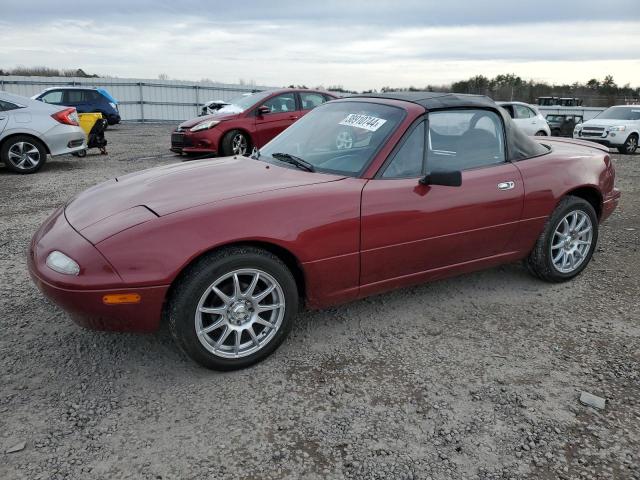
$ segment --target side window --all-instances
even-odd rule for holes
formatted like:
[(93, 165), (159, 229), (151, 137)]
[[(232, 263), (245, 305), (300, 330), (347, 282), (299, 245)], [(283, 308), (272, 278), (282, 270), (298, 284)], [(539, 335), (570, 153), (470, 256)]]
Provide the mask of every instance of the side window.
[(488, 110), (465, 109), (430, 112), (429, 117), (428, 148), (427, 155), (427, 171), (464, 170), (505, 162), (504, 143), (504, 132), (501, 118), (495, 112)]
[(300, 95), (302, 107), (303, 110), (307, 110), (312, 109), (326, 102), (324, 95), (317, 93), (313, 93), (301, 92)]
[(74, 104), (83, 103), (85, 100), (85, 91), (81, 90), (65, 90), (65, 104)]
[(295, 95), (293, 92), (276, 96), (266, 101), (263, 105), (269, 108), (271, 113), (283, 113), (297, 110), (296, 109)]
[(514, 106), (516, 114), (516, 118), (529, 118), (535, 116), (532, 111), (532, 110), (525, 106), (517, 104), (514, 105)]
[(14, 110), (20, 108), (18, 105), (8, 102), (0, 100), (0, 111), (5, 111)]
[(425, 122), (421, 122), (413, 130), (405, 140), (388, 165), (382, 175), (382, 178), (407, 178), (418, 177), (422, 175), (422, 171), (424, 155), (425, 133)]
[(40, 100), (46, 103), (55, 104), (62, 104), (62, 96), (63, 92), (60, 90), (54, 90), (47, 93), (43, 96), (42, 96)]

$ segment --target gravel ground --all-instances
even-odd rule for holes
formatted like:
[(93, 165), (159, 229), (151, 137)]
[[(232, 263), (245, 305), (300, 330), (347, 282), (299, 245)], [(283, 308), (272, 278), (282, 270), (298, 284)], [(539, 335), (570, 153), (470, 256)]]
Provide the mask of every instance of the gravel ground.
[[(169, 125), (123, 125), (107, 130), (110, 155), (52, 159), (37, 175), (17, 176), (0, 167), (0, 189), (3, 206), (0, 215), (0, 478), (286, 479), (344, 478), (349, 479), (640, 479), (640, 251), (640, 156), (614, 156), (623, 197), (620, 208), (601, 230), (600, 244), (591, 264), (579, 279), (555, 286), (534, 280), (517, 264), (382, 295), (328, 310), (302, 313), (288, 341), (266, 361), (247, 370), (223, 374), (202, 369), (183, 356), (174, 345), (166, 328), (151, 336), (84, 331), (38, 292), (26, 273), (25, 252), (31, 235), (55, 207), (86, 187), (121, 174), (179, 160), (168, 152)], [(606, 398), (604, 411), (585, 406), (578, 401), (582, 390)]]

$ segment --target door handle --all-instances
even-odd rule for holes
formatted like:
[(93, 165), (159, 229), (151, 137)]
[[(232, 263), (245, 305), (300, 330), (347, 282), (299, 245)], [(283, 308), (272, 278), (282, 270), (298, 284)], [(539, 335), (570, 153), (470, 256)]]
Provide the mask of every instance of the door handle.
[(288, 118), (293, 119), (295, 120), (299, 118), (298, 116), (293, 116), (293, 115)]
[(500, 190), (509, 190), (514, 188), (515, 186), (515, 182), (513, 181), (506, 181), (508, 182), (504, 182), (498, 183), (497, 188)]

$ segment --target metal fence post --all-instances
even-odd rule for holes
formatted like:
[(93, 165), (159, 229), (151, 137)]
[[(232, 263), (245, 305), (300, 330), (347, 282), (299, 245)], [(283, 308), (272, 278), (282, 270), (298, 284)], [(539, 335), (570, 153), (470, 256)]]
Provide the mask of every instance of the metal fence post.
[(199, 89), (198, 85), (194, 85), (195, 95), (196, 112), (196, 116), (198, 116), (200, 113), (199, 94)]
[(143, 122), (145, 121), (144, 108), (143, 87), (143, 82), (138, 82), (139, 90), (140, 113), (141, 117), (140, 119), (142, 123)]

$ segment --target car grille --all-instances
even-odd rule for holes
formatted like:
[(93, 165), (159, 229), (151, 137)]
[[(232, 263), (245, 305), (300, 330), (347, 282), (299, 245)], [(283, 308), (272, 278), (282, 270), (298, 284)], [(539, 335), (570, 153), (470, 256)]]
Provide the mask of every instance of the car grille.
[(605, 129), (602, 127), (583, 127), (581, 134), (582, 137), (603, 137), (607, 134), (605, 134)]
[(184, 133), (177, 133), (173, 132), (171, 136), (171, 143), (172, 147), (187, 147), (192, 146), (192, 144), (191, 140), (187, 137), (185, 137)]

